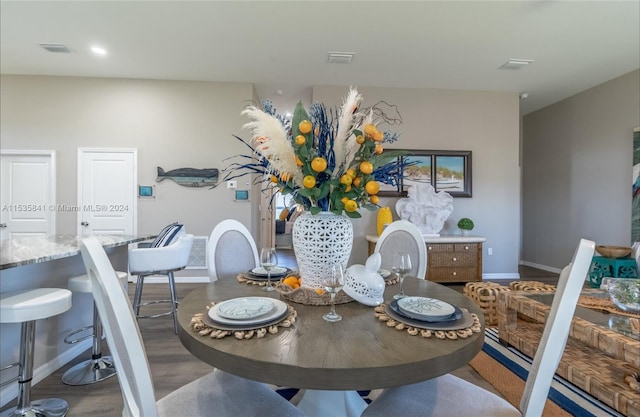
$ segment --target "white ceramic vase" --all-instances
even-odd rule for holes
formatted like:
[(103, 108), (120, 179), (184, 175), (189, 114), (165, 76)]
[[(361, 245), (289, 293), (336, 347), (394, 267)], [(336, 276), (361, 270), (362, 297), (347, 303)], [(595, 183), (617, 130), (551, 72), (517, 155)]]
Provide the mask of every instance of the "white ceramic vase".
[(353, 242), (353, 226), (349, 218), (329, 212), (323, 212), (313, 215), (309, 212), (305, 212), (295, 220), (292, 231), (292, 239), (295, 255), (302, 281), (302, 286), (315, 289), (322, 288), (322, 278), (330, 274), (332, 265), (340, 262), (345, 269), (351, 253)]

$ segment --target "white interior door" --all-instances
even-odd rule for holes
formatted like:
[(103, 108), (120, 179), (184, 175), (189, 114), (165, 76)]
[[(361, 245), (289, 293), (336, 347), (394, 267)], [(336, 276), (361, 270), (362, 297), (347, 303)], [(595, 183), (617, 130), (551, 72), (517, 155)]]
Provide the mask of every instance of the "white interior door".
[(126, 235), (135, 235), (137, 231), (137, 199), (136, 195), (137, 179), (137, 149), (102, 149), (78, 148), (78, 234), (84, 236), (99, 234)]
[(0, 217), (0, 239), (8, 239), (16, 236), (33, 235), (48, 235), (55, 234), (55, 217), (56, 209), (55, 202), (56, 196), (55, 151), (15, 150), (1, 150), (0, 173), (1, 180), (0, 191), (1, 208)]

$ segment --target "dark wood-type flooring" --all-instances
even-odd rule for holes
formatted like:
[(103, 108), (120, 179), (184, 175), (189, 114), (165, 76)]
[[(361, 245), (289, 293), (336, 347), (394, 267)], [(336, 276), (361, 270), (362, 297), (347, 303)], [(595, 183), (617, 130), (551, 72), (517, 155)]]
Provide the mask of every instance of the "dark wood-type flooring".
[[(191, 355), (182, 345), (173, 331), (172, 319), (169, 315), (161, 318), (140, 320), (139, 324), (144, 341), (155, 386), (156, 399), (162, 398), (170, 392), (212, 371), (212, 367)], [(46, 378), (32, 388), (32, 399), (56, 397), (65, 399), (70, 405), (69, 417), (91, 416), (118, 417), (122, 415), (123, 401), (116, 376), (95, 384), (82, 386), (68, 386), (62, 383), (61, 376), (68, 368), (77, 363), (90, 358), (91, 353), (88, 349), (84, 354)], [(555, 284), (558, 278), (557, 274), (528, 267), (519, 267), (521, 280), (535, 280)], [(492, 387), (468, 365), (454, 372), (456, 375), (495, 392)], [(144, 299), (164, 299), (168, 297), (168, 287), (163, 284), (146, 284), (143, 295)], [(296, 267), (292, 251), (279, 250), (279, 264), (288, 267)], [(193, 290), (200, 288), (207, 284), (176, 284), (179, 300)], [(447, 284), (462, 293), (463, 284)], [(129, 284), (129, 294), (133, 296), (134, 285)], [(15, 404), (15, 400), (6, 405), (1, 411)], [(508, 285), (509, 280), (500, 280), (501, 285)], [(152, 308), (164, 309), (166, 305), (160, 305)], [(108, 347), (103, 342), (104, 351), (108, 354)]]

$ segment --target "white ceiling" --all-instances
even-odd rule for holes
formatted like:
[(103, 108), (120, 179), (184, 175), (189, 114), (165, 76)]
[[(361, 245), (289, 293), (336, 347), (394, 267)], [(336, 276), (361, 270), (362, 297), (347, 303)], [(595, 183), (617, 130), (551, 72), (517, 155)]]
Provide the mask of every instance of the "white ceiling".
[[(1, 0), (0, 68), (1, 74), (26, 74), (192, 80), (254, 83), (258, 97), (272, 99), (280, 112), (300, 98), (309, 98), (311, 85), (338, 85), (483, 90), (528, 93), (528, 98), (521, 101), (521, 112), (525, 114), (627, 73), (640, 67), (640, 13), (638, 1), (402, 1), (232, 1), (159, 1), (58, 1), (38, 2)], [(355, 52), (352, 64), (328, 64), (328, 51)], [(510, 58), (533, 59), (533, 63), (517, 71), (497, 69)], [(73, 50), (68, 54), (51, 54), (40, 48), (38, 43), (62, 43)], [(96, 57), (88, 50), (93, 43), (108, 49), (108, 56)]]

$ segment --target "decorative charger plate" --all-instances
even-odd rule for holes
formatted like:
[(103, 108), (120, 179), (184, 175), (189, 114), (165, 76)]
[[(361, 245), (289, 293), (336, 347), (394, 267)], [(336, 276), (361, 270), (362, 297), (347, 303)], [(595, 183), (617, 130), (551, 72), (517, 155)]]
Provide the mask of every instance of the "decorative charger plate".
[(387, 304), (385, 311), (388, 316), (397, 321), (417, 328), (431, 330), (441, 330), (445, 331), (466, 329), (474, 324), (473, 316), (467, 311), (463, 311), (463, 316), (458, 320), (443, 322), (427, 322), (420, 320), (411, 319), (396, 312)]
[[(262, 267), (257, 267), (248, 271), (247, 274), (252, 277), (257, 278), (262, 278), (267, 279), (268, 275), (267, 271)], [(276, 278), (281, 277), (287, 274), (291, 271), (289, 268), (281, 267), (275, 267), (271, 269), (271, 278)]]
[(406, 314), (411, 314), (411, 317), (423, 320), (431, 320), (435, 318), (446, 318), (455, 313), (455, 308), (453, 305), (437, 299), (425, 297), (405, 297), (398, 300), (397, 304), (400, 311)]
[(439, 322), (450, 322), (462, 318), (463, 314), (462, 310), (458, 307), (454, 305), (455, 312), (447, 316), (425, 317), (419, 314), (414, 314), (410, 312), (406, 312), (399, 308), (398, 303), (399, 300), (393, 300), (389, 306), (397, 313), (408, 318), (422, 321), (434, 323)]
[[(225, 304), (224, 302), (217, 304), (208, 310), (207, 315), (216, 326), (215, 327), (217, 328), (233, 330), (241, 330), (239, 327), (250, 329), (256, 327), (256, 325), (262, 325), (282, 318), (286, 315), (288, 307), (286, 303), (276, 299), (270, 299), (273, 305), (273, 307), (270, 312), (257, 317), (242, 320), (225, 318), (219, 312), (220, 306)], [(220, 326), (226, 326), (224, 328)]]
[(243, 298), (238, 298), (225, 301), (217, 305), (217, 314), (224, 318), (235, 320), (247, 320), (256, 318), (264, 315), (272, 311), (275, 307), (273, 302), (271, 299), (262, 297), (245, 297)]

